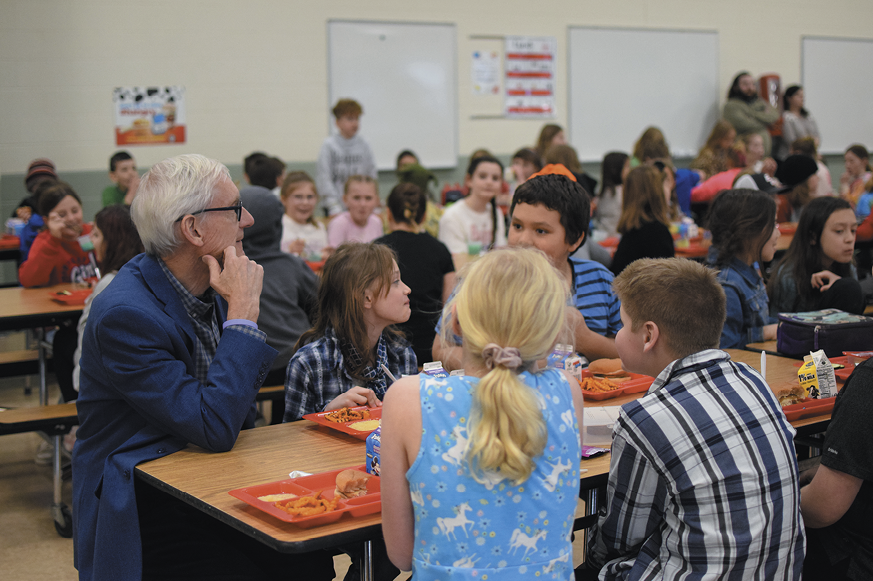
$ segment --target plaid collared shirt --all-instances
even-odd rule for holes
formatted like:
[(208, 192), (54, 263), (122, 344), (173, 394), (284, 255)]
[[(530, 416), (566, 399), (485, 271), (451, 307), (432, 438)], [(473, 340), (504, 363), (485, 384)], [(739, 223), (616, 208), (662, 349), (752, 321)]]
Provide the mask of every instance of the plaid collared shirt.
[(322, 411), (326, 405), (338, 396), (355, 386), (360, 386), (373, 389), (381, 401), (389, 385), (381, 366), (382, 362), (398, 380), (402, 375), (414, 375), (418, 373), (416, 356), (410, 345), (405, 341), (389, 338), (384, 332), (381, 336), (377, 350), (379, 361), (365, 372), (368, 380), (363, 382), (350, 376), (344, 365), (344, 358), (339, 341), (332, 328), (328, 328), (323, 337), (300, 348), (289, 362), (286, 373), (284, 422), (300, 420), (303, 415)]
[(801, 579), (805, 542), (792, 428), (767, 384), (755, 370), (741, 363), (734, 363), (723, 351), (707, 350), (673, 362), (662, 371), (644, 397), (624, 405), (615, 426), (606, 503), (590, 546), (591, 563), (602, 567), (599, 579), (780, 579)]
[[(209, 367), (216, 353), (221, 334), (221, 329), (215, 307), (216, 292), (210, 287), (203, 296), (204, 301), (190, 293), (178, 280), (167, 267), (163, 260), (158, 257), (158, 262), (161, 268), (178, 295), (193, 325), (198, 340), (195, 345), (194, 359), (195, 363), (195, 376), (201, 383), (206, 384)], [(244, 325), (232, 325), (227, 328), (239, 331), (265, 342), (266, 334), (258, 329)]]

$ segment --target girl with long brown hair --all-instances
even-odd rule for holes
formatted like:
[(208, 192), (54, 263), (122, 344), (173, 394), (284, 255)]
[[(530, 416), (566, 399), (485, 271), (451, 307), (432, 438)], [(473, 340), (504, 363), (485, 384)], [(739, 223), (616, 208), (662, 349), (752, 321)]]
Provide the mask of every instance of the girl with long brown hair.
[(669, 229), (668, 209), (661, 171), (652, 166), (644, 165), (631, 170), (625, 181), (622, 212), (617, 229), (622, 236), (612, 262), (611, 269), (616, 276), (630, 263), (641, 258), (668, 258), (674, 256), (673, 239)]
[(286, 403), (284, 421), (295, 421), (310, 413), (362, 405), (377, 407), (392, 381), (390, 374), (396, 378), (418, 372), (416, 356), (408, 343), (392, 326), (407, 321), (410, 315), (409, 297), (410, 289), (402, 282), (394, 253), (388, 246), (371, 243), (345, 243), (325, 263), (319, 288), (313, 327), (300, 337), (297, 348), (288, 365), (285, 384)]

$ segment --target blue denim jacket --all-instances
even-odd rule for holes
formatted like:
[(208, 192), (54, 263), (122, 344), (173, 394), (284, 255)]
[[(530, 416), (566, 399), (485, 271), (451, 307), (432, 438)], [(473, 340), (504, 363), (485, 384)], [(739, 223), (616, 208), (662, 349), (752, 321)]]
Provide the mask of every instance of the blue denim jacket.
[(748, 343), (763, 341), (763, 327), (778, 320), (770, 316), (768, 298), (764, 283), (757, 271), (737, 258), (733, 258), (728, 264), (722, 267), (718, 275), (718, 279), (724, 289), (726, 297), (726, 318), (721, 335), (720, 348), (742, 348)]

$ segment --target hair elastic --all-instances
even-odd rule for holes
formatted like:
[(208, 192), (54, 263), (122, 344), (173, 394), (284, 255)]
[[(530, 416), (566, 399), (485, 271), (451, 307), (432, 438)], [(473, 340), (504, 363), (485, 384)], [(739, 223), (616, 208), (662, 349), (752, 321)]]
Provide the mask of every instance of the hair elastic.
[(482, 355), (485, 365), (489, 370), (498, 365), (510, 370), (515, 370), (522, 366), (522, 361), (519, 349), (510, 347), (503, 348), (494, 343), (489, 343), (483, 348)]

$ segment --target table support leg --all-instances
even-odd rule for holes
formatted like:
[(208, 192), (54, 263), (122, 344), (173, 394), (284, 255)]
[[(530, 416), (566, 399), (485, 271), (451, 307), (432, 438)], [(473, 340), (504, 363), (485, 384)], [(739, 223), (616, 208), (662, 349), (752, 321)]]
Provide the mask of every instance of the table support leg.
[(372, 541), (368, 540), (364, 542), (362, 563), (361, 570), (361, 575), (362, 581), (373, 581), (372, 545)]
[(52, 515), (55, 525), (56, 530), (61, 537), (68, 538), (72, 538), (72, 518), (70, 510), (62, 501), (62, 472), (61, 449), (63, 445), (63, 435), (57, 434), (52, 437), (53, 449), (53, 494)]
[(46, 365), (45, 331), (45, 328), (39, 328), (37, 331), (38, 362), (40, 382), (39, 389), (40, 405), (44, 406), (47, 405)]

